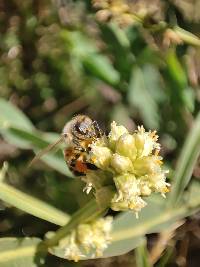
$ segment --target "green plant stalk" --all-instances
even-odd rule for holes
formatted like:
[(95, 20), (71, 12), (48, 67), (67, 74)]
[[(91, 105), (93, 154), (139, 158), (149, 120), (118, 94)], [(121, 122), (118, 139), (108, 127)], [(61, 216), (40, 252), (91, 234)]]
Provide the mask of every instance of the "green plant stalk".
[(174, 182), (172, 185), (172, 190), (169, 196), (167, 206), (171, 207), (175, 206), (180, 199), (185, 188), (188, 184), (191, 178), (193, 170), (200, 152), (200, 113), (199, 113), (189, 134), (186, 140), (181, 153), (177, 167), (174, 174)]
[(177, 26), (173, 28), (174, 32), (176, 32), (177, 35), (178, 33), (178, 35), (184, 42), (189, 44), (191, 45), (198, 46), (199, 48), (200, 44), (200, 39), (198, 37), (191, 33)]
[[(171, 29), (179, 36), (181, 40), (188, 44), (195, 46), (200, 47), (200, 39), (195, 35), (190, 32), (187, 31), (178, 26), (176, 26)], [(160, 22), (157, 24), (149, 26), (150, 25), (145, 25), (145, 19), (141, 17), (136, 14), (132, 14), (133, 20), (136, 21), (141, 24), (145, 27), (149, 28), (151, 31), (152, 32), (157, 32), (165, 30), (170, 29), (170, 25), (164, 22)]]
[(95, 199), (92, 199), (92, 200), (74, 214), (69, 222), (64, 226), (59, 229), (52, 238), (46, 239), (43, 243), (47, 248), (50, 247), (57, 245), (59, 241), (63, 238), (67, 236), (67, 234), (81, 223), (84, 223), (92, 220), (96, 218), (105, 213), (105, 212), (107, 208), (100, 209), (97, 204)]
[(171, 247), (168, 247), (165, 253), (159, 261), (159, 263), (155, 266), (158, 267), (165, 267), (169, 261), (172, 256), (174, 251), (174, 247), (170, 246)]
[[(178, 26), (176, 26), (171, 29), (180, 37), (181, 41), (182, 40), (186, 43), (191, 45), (199, 47), (200, 45), (200, 39), (195, 35), (190, 32), (187, 31)], [(162, 21), (152, 26), (146, 25), (144, 24), (146, 23), (145, 18), (140, 17), (140, 16), (135, 13), (136, 14), (131, 14), (133, 19), (133, 21), (135, 21), (144, 26), (145, 27), (149, 28), (151, 31), (152, 32), (156, 32), (163, 31), (169, 29), (170, 29), (170, 25)]]
[(30, 214), (39, 218), (55, 224), (61, 226), (65, 225), (70, 219), (70, 216), (63, 212), (53, 207), (48, 204), (24, 193), (16, 189), (11, 186), (4, 183), (0, 182), (0, 199), (9, 204)]
[(136, 263), (137, 267), (152, 267), (151, 263), (150, 265), (149, 257), (146, 245), (147, 245), (145, 241), (144, 243), (139, 246), (135, 249)]

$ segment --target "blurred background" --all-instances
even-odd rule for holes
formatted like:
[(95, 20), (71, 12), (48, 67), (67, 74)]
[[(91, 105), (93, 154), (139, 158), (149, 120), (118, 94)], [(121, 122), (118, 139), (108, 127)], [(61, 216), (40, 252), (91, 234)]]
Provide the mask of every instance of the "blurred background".
[[(200, 35), (200, 2), (193, 0), (152, 0), (114, 1), (97, 0), (92, 1), (48, 0), (40, 1), (0, 0), (0, 97), (17, 107), (28, 117), (38, 131), (45, 133), (49, 140), (54, 140), (52, 132), (59, 134), (67, 121), (75, 114), (86, 114), (98, 121), (103, 130), (108, 131), (112, 119), (132, 130), (142, 123), (146, 129), (157, 129), (162, 147), (162, 154), (169, 169), (173, 169), (187, 134), (200, 106), (200, 41), (190, 34)], [(30, 148), (12, 138), (2, 130), (0, 141), (0, 162), (9, 161), (9, 172), (7, 181), (18, 189), (37, 197), (67, 212), (71, 213), (88, 201), (88, 197), (82, 194), (83, 184), (77, 179), (72, 179), (41, 162), (30, 168), (26, 167), (34, 154)], [(165, 266), (199, 266), (200, 232), (198, 215), (188, 220), (179, 230), (173, 240), (173, 252)], [(46, 231), (56, 229), (56, 227), (4, 204), (0, 202), (0, 236), (43, 236)], [(88, 261), (75, 264), (50, 256), (48, 266), (121, 266), (134, 266), (133, 253), (123, 256), (104, 260)], [(197, 163), (193, 175), (196, 179), (200, 179), (200, 167)], [(156, 237), (149, 236), (149, 247), (153, 246)], [(169, 178), (173, 179), (173, 170)], [(14, 113), (9, 115), (15, 117)]]

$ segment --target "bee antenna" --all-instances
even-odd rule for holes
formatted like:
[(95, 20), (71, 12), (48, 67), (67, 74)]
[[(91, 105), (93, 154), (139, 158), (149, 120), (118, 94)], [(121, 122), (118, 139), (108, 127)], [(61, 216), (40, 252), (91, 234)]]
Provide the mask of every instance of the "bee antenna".
[(28, 167), (30, 167), (36, 162), (43, 156), (47, 153), (52, 150), (59, 144), (64, 141), (65, 134), (62, 134), (60, 138), (55, 142), (51, 144), (50, 144), (46, 147), (37, 153), (35, 157), (29, 162)]

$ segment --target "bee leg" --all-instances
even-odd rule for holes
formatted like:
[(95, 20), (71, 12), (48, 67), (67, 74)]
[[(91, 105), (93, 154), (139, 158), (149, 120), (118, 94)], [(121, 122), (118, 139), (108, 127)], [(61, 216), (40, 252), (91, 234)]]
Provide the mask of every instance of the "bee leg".
[(93, 121), (93, 123), (97, 136), (97, 137), (101, 137), (103, 134), (103, 133), (98, 124), (97, 121)]

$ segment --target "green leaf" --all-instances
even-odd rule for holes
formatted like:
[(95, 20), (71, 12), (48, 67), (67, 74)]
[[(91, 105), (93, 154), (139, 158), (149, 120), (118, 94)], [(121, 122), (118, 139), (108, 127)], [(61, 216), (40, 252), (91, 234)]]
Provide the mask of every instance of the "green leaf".
[(178, 200), (180, 199), (184, 190), (188, 184), (191, 178), (193, 170), (200, 152), (200, 113), (199, 113), (187, 138), (184, 145), (180, 155), (176, 170), (174, 174), (174, 183), (172, 184), (172, 188), (168, 201), (169, 206), (172, 207), (176, 205)]
[(159, 115), (158, 109), (157, 100), (154, 96), (156, 95), (156, 92), (153, 96), (152, 91), (155, 88), (149, 88), (153, 86), (152, 85), (149, 81), (147, 76), (146, 79), (143, 70), (136, 66), (133, 70), (130, 83), (129, 85), (128, 98), (130, 105), (138, 109), (142, 118), (144, 122), (147, 127), (157, 129), (159, 126)]
[(106, 45), (106, 47), (109, 53), (110, 54), (114, 56), (113, 59), (114, 65), (115, 67), (120, 73), (121, 80), (129, 80), (133, 61), (134, 61), (134, 57), (130, 50), (130, 43), (128, 39), (127, 35), (124, 30), (117, 26), (116, 24), (112, 23), (106, 24), (101, 24), (101, 35)]
[(77, 31), (71, 32), (65, 30), (61, 32), (62, 39), (63, 38), (68, 45), (70, 45), (72, 57), (76, 58), (78, 62), (81, 62), (87, 71), (91, 73), (94, 76), (112, 85), (116, 85), (119, 81), (120, 77), (119, 78), (119, 73), (115, 69), (107, 57), (99, 53), (95, 43), (89, 38), (81, 33)]
[(0, 99), (0, 128), (3, 127), (15, 126), (15, 127), (30, 131), (34, 129), (34, 127), (30, 120), (22, 113), (19, 109), (9, 102), (1, 98)]
[(96, 77), (112, 85), (116, 85), (119, 81), (120, 77), (119, 78), (119, 74), (114, 68), (108, 59), (108, 58), (100, 54), (96, 54), (90, 53), (92, 54), (89, 54), (83, 58), (83, 64), (88, 71)]
[[(11, 127), (13, 128), (9, 128), (0, 130), (5, 139), (6, 140), (16, 146), (23, 149), (25, 148), (28, 149), (33, 149), (37, 153), (38, 151), (43, 149), (49, 145), (53, 138), (49, 135), (35, 131), (30, 132), (22, 129)], [(49, 152), (40, 159), (43, 161), (49, 166), (54, 169), (63, 174), (69, 177), (74, 177), (72, 173), (71, 173), (64, 160), (63, 155), (61, 151), (56, 152), (58, 153)], [(55, 136), (56, 140), (57, 139), (61, 137), (59, 135)], [(47, 141), (49, 140), (50, 142)]]
[(55, 224), (58, 225), (62, 226), (68, 222), (70, 218), (67, 214), (51, 206), (46, 203), (39, 200), (20, 191), (16, 189), (9, 185), (2, 183), (0, 183), (0, 199), (11, 205), (28, 213), (39, 218)]
[(35, 267), (39, 266), (38, 261), (42, 262), (36, 256), (37, 248), (41, 240), (37, 238), (0, 238), (0, 266), (3, 267)]
[[(48, 135), (37, 132), (36, 131), (32, 133), (22, 130), (15, 128), (11, 128), (10, 131), (11, 132), (16, 136), (27, 142), (27, 145), (31, 148), (36, 151), (36, 155), (38, 151), (43, 149), (49, 145), (48, 139), (52, 141), (52, 138)], [(68, 168), (64, 160), (63, 155), (61, 151), (56, 152), (58, 153), (54, 153), (52, 152), (48, 153), (42, 157), (41, 156), (41, 160), (45, 162), (47, 165), (65, 175), (69, 177), (74, 177), (73, 175)], [(58, 134), (56, 140), (57, 140), (61, 137)]]
[(165, 58), (167, 74), (167, 81), (165, 81), (169, 84), (169, 88), (171, 96), (171, 101), (173, 104), (175, 109), (179, 108), (182, 109), (188, 108), (187, 109), (192, 112), (194, 109), (195, 99), (194, 94), (192, 88), (188, 87), (187, 74), (178, 58), (174, 49), (170, 49), (167, 54), (166, 52)]
[[(92, 53), (96, 53), (98, 52), (97, 48), (91, 39), (92, 38), (89, 38), (84, 34), (79, 31), (70, 31), (66, 29), (63, 29), (60, 34), (64, 42), (69, 46), (71, 50), (71, 54), (75, 57), (79, 58), (80, 61), (80, 59), (88, 54)], [(69, 52), (68, 49), (67, 52)]]
[[(36, 130), (28, 119), (19, 109), (15, 107), (10, 103), (4, 100), (0, 99), (0, 132), (3, 136), (6, 141), (14, 145), (19, 148), (24, 149), (32, 149), (37, 152), (52, 143), (52, 134), (47, 133), (47, 134), (42, 133)], [(65, 162), (61, 151), (57, 151), (59, 152), (53, 154), (49, 153), (40, 159), (52, 168), (69, 177), (73, 177), (73, 175), (70, 171)], [(53, 140), (60, 138), (60, 134), (54, 134)]]
[(200, 207), (200, 183), (196, 182), (193, 182), (190, 187), (188, 192), (184, 194), (185, 199), (183, 201), (181, 206), (172, 209), (168, 209), (165, 204), (165, 199), (161, 200), (158, 196), (150, 197), (148, 201), (148, 205), (140, 212), (138, 220), (133, 212), (126, 212), (122, 213), (114, 219), (112, 234), (112, 242), (105, 251), (103, 256), (108, 257), (120, 255), (128, 252), (138, 246), (142, 244), (145, 235), (151, 233), (157, 233), (167, 228), (175, 222), (180, 219), (190, 215), (198, 211)]
[(139, 246), (144, 242), (144, 237), (137, 237), (135, 238), (127, 238), (122, 241), (116, 241), (112, 242), (104, 252), (102, 257), (104, 258), (117, 256), (125, 254)]
[[(108, 29), (108, 34), (112, 35), (112, 40), (114, 45), (114, 42), (117, 43), (118, 47), (118, 49), (123, 49), (121, 48), (128, 49), (130, 48), (130, 42), (125, 31), (119, 27), (116, 23), (111, 22), (111, 23), (102, 26), (109, 28)], [(103, 29), (105, 29), (104, 27)]]
[(182, 90), (187, 87), (187, 77), (185, 72), (177, 57), (176, 53), (174, 49), (170, 49), (166, 55), (165, 54), (165, 58), (168, 70), (171, 78), (177, 83), (178, 87), (177, 89)]

